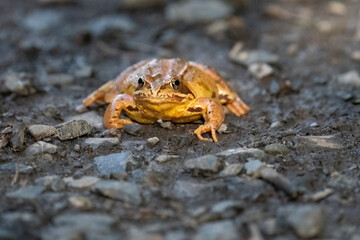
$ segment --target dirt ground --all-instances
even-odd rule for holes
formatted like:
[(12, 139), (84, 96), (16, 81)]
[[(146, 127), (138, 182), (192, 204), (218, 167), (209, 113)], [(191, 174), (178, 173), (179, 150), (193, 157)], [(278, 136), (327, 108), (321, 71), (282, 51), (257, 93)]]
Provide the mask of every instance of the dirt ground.
[[(357, 72), (360, 62), (360, 2), (355, 0), (341, 1), (310, 0), (286, 1), (168, 1), (114, 0), (40, 1), (1, 0), (0, 8), (0, 239), (135, 239), (139, 240), (236, 239), (360, 239), (360, 78)], [(239, 118), (229, 112), (225, 119), (226, 130), (218, 134), (219, 143), (199, 141), (193, 132), (202, 122), (179, 124), (130, 125), (122, 130), (104, 130), (101, 120), (106, 106), (81, 107), (81, 100), (102, 84), (115, 77), (125, 68), (141, 60), (152, 58), (182, 58), (205, 64), (217, 69), (252, 109), (248, 114)], [(271, 75), (258, 76), (266, 70), (257, 63), (267, 63)], [(245, 61), (255, 51), (257, 59), (250, 63)]]

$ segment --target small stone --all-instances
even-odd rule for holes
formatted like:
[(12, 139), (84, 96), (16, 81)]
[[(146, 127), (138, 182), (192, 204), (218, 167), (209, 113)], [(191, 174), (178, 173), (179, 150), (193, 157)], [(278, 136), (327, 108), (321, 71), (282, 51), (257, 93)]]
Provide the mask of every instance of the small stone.
[(50, 117), (55, 117), (58, 113), (57, 107), (55, 105), (51, 104), (47, 104), (44, 111), (43, 112), (45, 116)]
[(144, 149), (147, 142), (145, 141), (139, 140), (141, 141), (122, 141), (121, 143), (121, 147), (125, 150), (136, 151), (140, 151)]
[(194, 238), (194, 240), (220, 240), (218, 239), (225, 240), (236, 240), (240, 239), (239, 233), (238, 232), (235, 226), (230, 220), (225, 220), (227, 221), (223, 221), (208, 223), (200, 227), (197, 232)]
[(274, 144), (267, 145), (264, 150), (265, 152), (265, 153), (273, 155), (286, 155), (291, 152), (290, 151), (287, 147), (286, 145), (278, 143), (274, 143)]
[(52, 126), (37, 124), (36, 125), (32, 125), (28, 127), (28, 129), (30, 133), (35, 139), (37, 141), (38, 141), (44, 138), (52, 136), (57, 134), (56, 128)]
[(25, 130), (26, 128), (24, 124), (20, 122), (19, 122), (15, 124), (12, 129), (12, 135), (10, 140), (11, 142), (13, 151), (17, 152), (18, 151), (22, 151), (24, 147), (25, 134)]
[(227, 131), (227, 125), (226, 124), (222, 124), (218, 130), (217, 131), (217, 132), (223, 134), (221, 133), (226, 133)]
[(26, 186), (28, 187), (23, 187), (17, 190), (12, 192), (6, 193), (6, 196), (10, 198), (14, 198), (24, 200), (35, 200), (41, 193), (45, 191), (45, 187), (43, 186)]
[(194, 182), (186, 180), (178, 180), (175, 184), (173, 188), (173, 193), (175, 197), (180, 198), (194, 198), (200, 195), (202, 195), (205, 191), (209, 191), (210, 187), (210, 185), (209, 184)]
[(266, 166), (265, 163), (261, 162), (260, 160), (254, 159), (255, 160), (250, 160), (246, 163), (245, 163), (244, 167), (248, 175), (254, 175), (255, 177), (259, 175), (260, 170)]
[(94, 111), (89, 111), (91, 112), (86, 112), (82, 114), (77, 115), (66, 118), (66, 121), (81, 120), (87, 121), (90, 126), (97, 129), (103, 129), (103, 118), (98, 113)]
[(254, 63), (250, 65), (249, 65), (248, 69), (251, 74), (258, 79), (262, 79), (272, 75), (274, 74), (274, 72), (273, 68), (269, 65), (265, 63)]
[(286, 193), (289, 197), (294, 198), (298, 197), (298, 192), (296, 188), (291, 184), (289, 180), (275, 170), (271, 168), (266, 167), (262, 167), (258, 172), (259, 177), (271, 184), (276, 188)]
[(316, 122), (314, 122), (310, 124), (310, 127), (319, 127), (319, 124)]
[(220, 172), (219, 176), (235, 176), (239, 175), (242, 170), (245, 167), (241, 164), (237, 163), (233, 164), (231, 164), (227, 166)]
[(64, 181), (58, 176), (57, 175), (53, 175), (51, 176), (47, 176), (36, 179), (35, 182), (36, 185), (40, 185), (48, 187), (53, 191), (61, 191), (65, 189), (66, 185)]
[(96, 19), (89, 24), (89, 27), (92, 34), (97, 37), (105, 37), (107, 36), (116, 34), (120, 34), (124, 32), (129, 32), (133, 31), (137, 28), (136, 24), (132, 20), (132, 19), (126, 16), (120, 15), (106, 15)]
[(357, 71), (353, 70), (346, 73), (342, 74), (338, 76), (338, 82), (343, 85), (348, 85), (358, 87), (360, 87), (360, 77)]
[(231, 60), (239, 64), (244, 65), (248, 67), (253, 64), (258, 63), (277, 64), (279, 61), (279, 57), (276, 55), (263, 50), (239, 50), (236, 53), (233, 49), (229, 55), (229, 56)]
[(331, 195), (334, 191), (333, 189), (327, 188), (323, 190), (315, 193), (310, 196), (310, 199), (315, 202), (317, 202), (326, 198)]
[(132, 10), (139, 9), (145, 9), (155, 7), (160, 7), (164, 5), (165, 5), (166, 1), (164, 0), (122, 0), (120, 4), (120, 7), (124, 9)]
[(52, 144), (41, 141), (39, 141), (29, 146), (26, 150), (27, 154), (30, 155), (34, 155), (38, 154), (47, 153), (53, 154), (57, 152), (57, 146)]
[(91, 209), (93, 205), (90, 199), (86, 197), (78, 196), (72, 196), (68, 198), (68, 200), (72, 206), (73, 206), (77, 208), (87, 209)]
[(310, 205), (305, 205), (303, 206), (293, 206), (289, 207), (283, 212), (284, 216), (288, 223), (294, 230), (299, 237), (304, 238), (313, 238), (319, 235), (322, 231), (324, 224), (324, 216), (323, 211), (320, 206)]
[(33, 87), (34, 77), (32, 74), (24, 73), (14, 73), (7, 75), (5, 78), (5, 85), (8, 90), (14, 93), (25, 96), (32, 94), (36, 92), (35, 88)]
[(332, 188), (340, 190), (343, 190), (354, 191), (355, 188), (359, 187), (360, 184), (358, 183), (357, 179), (346, 175), (340, 174), (337, 172), (335, 172), (331, 174), (331, 178), (327, 185)]
[(86, 120), (73, 120), (72, 121), (66, 122), (62, 124), (55, 126), (57, 130), (58, 134), (57, 135), (60, 140), (67, 140), (79, 137), (87, 134), (91, 132), (91, 127)]
[(165, 122), (160, 119), (156, 122), (159, 123), (161, 127), (165, 129), (170, 129), (168, 130), (172, 129), (172, 125), (170, 121), (165, 121)]
[(91, 187), (97, 183), (100, 179), (96, 177), (90, 176), (83, 176), (82, 178), (78, 179), (73, 179), (72, 177), (68, 177), (63, 179), (66, 184), (68, 187), (77, 188), (87, 188)]
[(356, 61), (360, 61), (360, 50), (355, 50), (357, 51), (352, 52), (351, 56), (352, 60)]
[[(56, 216), (52, 222), (57, 226), (69, 226), (75, 229), (83, 230), (85, 232), (100, 232), (104, 233), (109, 231), (111, 226), (117, 221), (109, 215), (98, 213), (67, 213), (65, 214)], [(84, 239), (92, 239), (90, 236)], [(59, 238), (49, 238), (52, 239), (61, 239)], [(99, 238), (94, 238), (97, 239)]]
[(225, 200), (220, 202), (219, 202), (212, 206), (210, 211), (211, 213), (212, 214), (220, 216), (220, 218), (231, 218), (235, 216), (244, 209), (244, 205), (242, 202), (238, 201), (229, 200)]
[(170, 161), (179, 159), (179, 156), (177, 155), (173, 155), (163, 154), (165, 155), (160, 155), (155, 158), (155, 162), (156, 161), (159, 163), (164, 163)]
[(234, 149), (230, 149), (220, 152), (216, 154), (217, 156), (228, 157), (236, 155), (238, 155), (246, 159), (247, 158), (251, 157), (259, 159), (265, 159), (266, 157), (266, 153), (263, 151), (259, 149), (255, 148), (248, 148), (250, 149), (242, 148), (236, 148)]
[(353, 97), (354, 96), (350, 93), (345, 91), (338, 91), (336, 94), (336, 95), (345, 101), (348, 101), (352, 99)]
[(284, 126), (284, 123), (281, 121), (274, 121), (276, 122), (272, 122), (270, 126), (270, 128), (276, 129), (280, 128)]
[(59, 73), (60, 74), (49, 74), (47, 77), (47, 83), (51, 85), (60, 86), (62, 86), (71, 85), (74, 81), (75, 80), (73, 76), (72, 75)]
[(119, 200), (123, 201), (127, 203), (132, 203), (136, 205), (140, 204), (142, 200), (141, 197), (141, 193), (139, 188), (136, 184), (122, 181), (106, 180), (108, 181), (102, 180), (104, 181), (99, 181), (94, 187), (93, 189), (95, 192), (107, 197), (117, 200)]
[(125, 124), (123, 129), (124, 129), (125, 132), (131, 135), (138, 136), (142, 135), (143, 133), (143, 129), (142, 125), (141, 125), (137, 123), (133, 123), (131, 124)]
[(3, 129), (1, 133), (3, 134), (7, 134), (12, 133), (12, 127), (5, 127), (7, 128)]
[(101, 175), (104, 175), (110, 177), (111, 175), (115, 175), (119, 177), (124, 176), (124, 178), (127, 174), (126, 169), (128, 164), (134, 161), (132, 153), (129, 151), (124, 151), (124, 152), (106, 155), (107, 156), (101, 156), (94, 158), (95, 165), (98, 171)]
[(213, 21), (218, 19), (222, 19), (231, 15), (234, 10), (227, 4), (224, 1), (212, 0), (207, 1), (205, 5), (202, 0), (189, 0), (180, 2), (169, 4), (166, 9), (166, 18), (172, 22), (182, 22), (190, 24), (199, 23), (204, 23)]
[(85, 138), (84, 144), (91, 147), (91, 148), (95, 150), (96, 149), (100, 147), (109, 147), (118, 145), (120, 141), (119, 140), (118, 138), (87, 138), (86, 140)]
[(147, 144), (150, 146), (154, 146), (160, 141), (158, 137), (151, 137), (153, 138), (148, 138), (147, 140)]
[(88, 78), (93, 76), (94, 74), (94, 69), (90, 66), (84, 65), (86, 66), (83, 66), (77, 70), (76, 71), (74, 75), (76, 76), (74, 77), (81, 78)]
[(185, 166), (188, 170), (189, 169), (196, 171), (210, 173), (216, 173), (220, 170), (222, 166), (222, 162), (218, 159), (216, 155), (206, 155), (194, 159), (190, 159), (185, 162)]
[(297, 149), (314, 150), (323, 148), (338, 149), (342, 149), (343, 147), (344, 146), (340, 144), (335, 141), (335, 136), (333, 135), (329, 135), (327, 136), (304, 136), (296, 137), (297, 143), (296, 147)]
[(80, 152), (81, 148), (79, 144), (75, 144), (73, 149), (75, 150), (73, 151)]
[[(8, 163), (2, 164), (0, 166), (0, 172), (5, 172), (16, 173), (16, 163), (12, 162)], [(31, 174), (34, 170), (35, 169), (31, 166), (20, 163), (19, 163), (17, 167), (18, 167), (19, 171), (19, 173), (24, 174)]]
[(25, 27), (30, 30), (36, 32), (41, 32), (53, 29), (61, 23), (62, 18), (62, 14), (60, 14), (60, 12), (53, 10), (36, 10), (38, 11), (34, 11), (28, 15), (23, 18)]
[(272, 81), (271, 81), (269, 89), (270, 94), (275, 95), (279, 94), (280, 90), (280, 86), (278, 82), (274, 80)]
[(342, 2), (338, 1), (331, 1), (328, 5), (329, 10), (332, 14), (339, 15), (341, 16), (346, 15), (347, 11), (346, 4), (345, 6)]
[[(85, 113), (88, 111), (87, 107), (86, 107), (82, 104), (80, 104), (75, 107), (75, 111), (80, 114)], [(89, 124), (91, 125), (90, 122)]]

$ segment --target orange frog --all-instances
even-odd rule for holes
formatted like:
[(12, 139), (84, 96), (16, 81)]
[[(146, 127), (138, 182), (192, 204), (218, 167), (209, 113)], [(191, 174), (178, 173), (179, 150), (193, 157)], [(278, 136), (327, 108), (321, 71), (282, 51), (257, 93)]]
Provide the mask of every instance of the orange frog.
[(218, 141), (215, 131), (219, 129), (223, 122), (225, 117), (223, 106), (224, 105), (237, 116), (241, 116), (249, 111), (249, 107), (240, 99), (236, 93), (231, 90), (225, 80), (214, 71), (203, 65), (194, 62), (177, 59), (151, 59), (142, 61), (127, 68), (114, 80), (108, 82), (92, 93), (82, 101), (85, 106), (90, 106), (93, 102), (104, 103), (110, 103), (106, 110), (104, 117), (104, 124), (106, 128), (121, 128), (125, 125), (133, 122), (128, 119), (124, 119), (118, 118), (123, 110), (128, 117), (140, 123), (149, 124), (154, 123), (158, 120), (169, 121), (180, 123), (191, 122), (200, 119), (202, 116), (206, 123), (196, 128), (195, 133), (200, 140), (209, 140), (201, 135), (204, 133), (211, 132), (212, 139), (216, 142)]

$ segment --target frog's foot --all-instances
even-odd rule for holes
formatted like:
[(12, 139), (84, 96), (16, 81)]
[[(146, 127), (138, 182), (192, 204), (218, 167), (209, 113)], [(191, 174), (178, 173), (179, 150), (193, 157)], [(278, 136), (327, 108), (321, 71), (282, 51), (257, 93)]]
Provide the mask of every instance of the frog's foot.
[(218, 140), (216, 136), (216, 132), (220, 127), (224, 120), (224, 115), (223, 106), (217, 101), (212, 99), (208, 99), (200, 98), (195, 103), (193, 107), (193, 109), (202, 109), (202, 114), (205, 121), (204, 125), (198, 127), (194, 132), (200, 140), (210, 140), (201, 136), (204, 133), (211, 132), (212, 140), (213, 138), (214, 142), (218, 142)]
[(237, 96), (236, 100), (230, 103), (226, 104), (226, 107), (238, 117), (245, 114), (250, 110), (249, 106), (248, 106), (238, 97)]
[(114, 81), (109, 81), (96, 90), (83, 100), (83, 105), (85, 106), (89, 106), (93, 103), (95, 102), (104, 103), (104, 102), (108, 103), (112, 101), (117, 94), (116, 93), (116, 89), (114, 86)]
[(127, 119), (120, 119), (119, 116), (121, 113), (125, 108), (130, 109), (135, 109), (137, 105), (135, 105), (132, 97), (126, 94), (118, 94), (113, 100), (107, 108), (104, 117), (104, 124), (106, 128), (122, 128), (126, 124), (131, 124), (132, 122), (131, 120)]

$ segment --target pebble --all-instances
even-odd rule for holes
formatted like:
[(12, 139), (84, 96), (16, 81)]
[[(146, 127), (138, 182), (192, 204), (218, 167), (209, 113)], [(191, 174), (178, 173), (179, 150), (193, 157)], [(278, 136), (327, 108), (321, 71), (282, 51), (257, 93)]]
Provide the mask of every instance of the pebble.
[(3, 134), (7, 134), (12, 133), (12, 127), (8, 127), (4, 128), (1, 132)]
[[(81, 120), (87, 121), (90, 126), (96, 129), (103, 129), (103, 119), (97, 112), (93, 111), (89, 111), (82, 114), (77, 115), (66, 118), (66, 121)], [(82, 104), (81, 106), (83, 106)]]
[(209, 190), (210, 186), (210, 184), (195, 182), (187, 180), (178, 180), (175, 184), (173, 188), (173, 195), (178, 198), (194, 198), (198, 196), (203, 194), (204, 192)]
[(64, 86), (73, 84), (73, 83), (75, 79), (72, 75), (60, 73), (56, 73), (58, 74), (49, 74), (47, 77), (47, 83), (51, 85), (60, 86)]
[(267, 145), (264, 150), (265, 152), (266, 153), (272, 155), (286, 155), (290, 153), (291, 152), (286, 145), (279, 143), (275, 143), (273, 144)]
[[(61, 215), (57, 216), (53, 219), (53, 223), (56, 225), (65, 225), (72, 226), (79, 229), (79, 228), (90, 232), (96, 230), (94, 229), (108, 230), (116, 221), (114, 218), (109, 215), (100, 213), (68, 213)], [(88, 239), (90, 238), (85, 238)]]
[(35, 182), (36, 185), (41, 185), (49, 188), (53, 191), (55, 191), (55, 192), (64, 190), (66, 186), (65, 182), (58, 176), (56, 175), (50, 175), (52, 176), (47, 176), (39, 178), (36, 179)]
[(37, 32), (41, 32), (53, 29), (61, 23), (63, 18), (62, 14), (58, 11), (54, 10), (36, 10), (38, 11), (34, 11), (25, 17), (23, 22), (26, 28), (32, 31)]
[(116, 200), (120, 200), (125, 202), (128, 203), (132, 203), (136, 205), (140, 204), (142, 200), (141, 197), (141, 193), (139, 188), (136, 184), (122, 181), (108, 180), (101, 180), (103, 181), (99, 181), (93, 188), (93, 191), (102, 195)]
[(224, 170), (222, 170), (219, 174), (219, 176), (235, 176), (239, 175), (243, 168), (244, 168), (243, 164), (237, 163), (233, 164), (231, 164), (225, 167)]
[(87, 209), (91, 209), (93, 206), (93, 205), (90, 199), (86, 197), (80, 196), (70, 196), (68, 199), (71, 205), (77, 208)]
[(234, 224), (229, 220), (225, 220), (227, 221), (221, 221), (209, 223), (206, 224), (201, 226), (198, 230), (194, 238), (194, 240), (220, 240), (218, 239), (225, 240), (236, 240), (240, 239), (239, 233), (238, 232)]
[(302, 136), (296, 137), (297, 144), (296, 147), (298, 149), (304, 149), (309, 151), (314, 150), (322, 149), (323, 148), (338, 149), (342, 149), (343, 145), (337, 142), (336, 143), (335, 136), (333, 135), (329, 135), (325, 136)]
[(160, 7), (164, 5), (165, 5), (166, 1), (164, 0), (122, 0), (120, 4), (120, 8), (131, 10), (144, 9), (155, 7)]
[(31, 145), (26, 149), (26, 153), (29, 155), (34, 155), (38, 154), (47, 153), (53, 154), (57, 152), (57, 146), (46, 142), (40, 141), (37, 142)]
[(206, 155), (204, 156), (203, 156), (185, 161), (185, 168), (190, 169), (196, 172), (212, 173), (216, 173), (219, 172), (222, 166), (222, 162), (220, 161), (216, 155)]
[(6, 193), (6, 196), (10, 198), (14, 198), (22, 200), (35, 200), (40, 194), (44, 192), (46, 188), (43, 186), (28, 186), (26, 187), (22, 187), (15, 191)]
[(276, 55), (263, 50), (241, 50), (241, 49), (236, 52), (233, 49), (229, 55), (230, 59), (235, 62), (242, 65), (249, 67), (253, 64), (260, 63), (273, 64), (277, 64), (279, 61), (279, 57)]
[(34, 77), (32, 74), (26, 73), (14, 73), (7, 75), (5, 78), (5, 85), (8, 90), (14, 93), (24, 96), (30, 95), (35, 93), (36, 91), (34, 87), (33, 88)]
[(60, 140), (67, 140), (79, 137), (87, 134), (91, 132), (91, 127), (86, 120), (73, 120), (61, 124), (56, 126), (55, 126), (57, 130), (58, 134), (57, 135)]
[(298, 197), (298, 192), (296, 187), (290, 183), (290, 181), (282, 175), (280, 174), (275, 170), (271, 168), (265, 167), (264, 167), (260, 169), (258, 173), (259, 177), (271, 184), (276, 188), (286, 193), (289, 197), (294, 198)]
[(269, 76), (273, 75), (274, 73), (274, 69), (269, 65), (265, 63), (252, 63), (254, 64), (250, 64), (248, 68), (249, 72), (255, 77), (260, 80)]
[(302, 206), (289, 206), (282, 210), (284, 212), (280, 213), (283, 214), (286, 220), (288, 225), (293, 228), (293, 229), (298, 236), (302, 238), (312, 238), (317, 237), (321, 233), (324, 226), (324, 220), (325, 222), (323, 211), (320, 206), (312, 205), (304, 205)]
[(160, 141), (158, 137), (151, 137), (153, 138), (148, 138), (147, 140), (147, 144), (150, 146), (154, 146)]
[[(0, 167), (0, 172), (5, 172), (16, 173), (16, 163), (14, 162), (8, 162), (10, 163), (1, 164)], [(20, 163), (18, 165), (19, 173), (24, 174), (30, 174), (34, 172), (34, 167)]]
[(333, 172), (331, 175), (331, 179), (329, 180), (327, 185), (332, 188), (340, 190), (343, 190), (354, 191), (354, 189), (360, 186), (360, 185), (356, 178), (351, 177), (337, 172)]
[(118, 138), (88, 138), (84, 140), (84, 145), (89, 146), (94, 150), (100, 147), (109, 147), (118, 145), (120, 141), (119, 140)]
[(276, 122), (272, 122), (270, 126), (270, 128), (275, 129), (282, 128), (284, 125), (285, 124), (281, 121), (274, 121)]
[(164, 155), (160, 155), (155, 158), (155, 162), (156, 161), (159, 163), (164, 163), (170, 161), (179, 159), (179, 157), (180, 156), (176, 155), (162, 154)]
[(110, 34), (114, 34), (125, 32), (130, 32), (134, 31), (137, 27), (136, 23), (130, 18), (126, 16), (120, 15), (106, 15), (96, 19), (89, 24), (90, 31), (93, 35), (97, 37), (101, 37), (106, 36)]
[(280, 93), (280, 87), (279, 83), (275, 80), (271, 81), (269, 89), (270, 94), (272, 95), (276, 95)]
[(357, 71), (356, 70), (352, 70), (352, 71), (347, 72), (338, 76), (338, 82), (343, 85), (347, 85), (351, 86), (360, 87), (360, 77)]
[(52, 136), (57, 134), (56, 128), (52, 126), (39, 124), (35, 124), (37, 125), (32, 125), (28, 127), (28, 130), (33, 137), (34, 137), (36, 141), (38, 141), (44, 138)]
[(212, 206), (210, 210), (211, 214), (220, 216), (218, 218), (224, 219), (229, 218), (231, 218), (239, 214), (239, 212), (243, 211), (244, 209), (244, 204), (240, 201), (229, 200), (225, 200), (220, 202), (219, 202)]
[(352, 60), (356, 61), (360, 61), (360, 50), (355, 50), (357, 51), (353, 51), (351, 55)]
[(170, 129), (168, 130), (172, 129), (172, 123), (169, 121), (165, 121), (165, 122), (160, 119), (158, 121), (157, 119), (157, 124), (158, 122), (160, 126), (165, 129)]
[(69, 187), (82, 189), (83, 188), (87, 188), (91, 187), (101, 180), (100, 179), (96, 177), (92, 176), (83, 176), (83, 177), (79, 179), (75, 179), (72, 177), (67, 177), (63, 179), (67, 186)]
[(131, 152), (129, 151), (123, 151), (125, 152), (116, 153), (103, 156), (101, 156), (94, 158), (94, 162), (97, 170), (100, 174), (109, 177), (114, 175), (118, 178), (125, 177), (127, 174), (126, 170), (129, 163), (133, 162), (133, 156)]
[(246, 171), (246, 174), (255, 176), (255, 177), (259, 176), (259, 174), (260, 170), (266, 166), (265, 163), (264, 163), (257, 159), (252, 159), (245, 163), (244, 167)]
[(143, 128), (141, 124), (135, 123), (131, 123), (133, 124), (125, 124), (123, 129), (124, 129), (125, 132), (131, 135), (135, 136), (139, 136), (143, 134)]
[(346, 5), (339, 1), (332, 1), (328, 3), (328, 8), (331, 13), (337, 15), (341, 16), (346, 15), (347, 11), (347, 9)]
[(242, 148), (236, 148), (234, 149), (230, 149), (220, 152), (216, 154), (217, 156), (228, 157), (236, 155), (238, 155), (244, 158), (248, 158), (251, 157), (256, 158), (261, 160), (266, 158), (266, 153), (263, 151), (259, 149), (255, 148), (248, 148), (250, 149)]
[(317, 202), (326, 198), (331, 195), (334, 191), (333, 189), (327, 188), (323, 190), (315, 193), (313, 194), (309, 197), (311, 201), (316, 202)]
[(169, 4), (166, 9), (166, 16), (169, 21), (174, 22), (182, 22), (190, 24), (203, 23), (210, 22), (218, 19), (222, 19), (231, 15), (233, 11), (233, 8), (229, 6), (226, 2), (217, 0), (208, 0), (205, 5), (202, 0), (187, 0), (180, 2)]
[(86, 66), (83, 66), (75, 71), (74, 75), (76, 76), (74, 77), (81, 78), (88, 78), (93, 76), (94, 74), (94, 69), (90, 66), (84, 65)]
[(133, 141), (129, 140), (131, 141), (122, 141), (121, 143), (121, 147), (125, 150), (135, 151), (139, 151), (143, 150), (147, 143), (146, 141)]
[(22, 123), (20, 122), (16, 122), (12, 129), (12, 135), (10, 141), (12, 145), (12, 150), (16, 152), (21, 151), (22, 151), (24, 147), (25, 133), (26, 126)]

